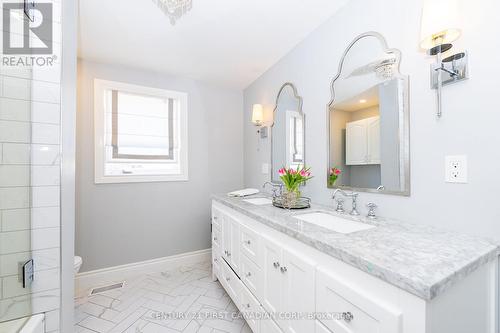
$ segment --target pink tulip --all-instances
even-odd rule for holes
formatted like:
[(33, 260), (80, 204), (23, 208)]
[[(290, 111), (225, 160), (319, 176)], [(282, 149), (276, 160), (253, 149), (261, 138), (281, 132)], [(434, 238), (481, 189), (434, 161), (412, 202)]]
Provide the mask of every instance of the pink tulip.
[(280, 176), (282, 176), (286, 174), (286, 170), (284, 168), (280, 168), (278, 172)]
[(289, 172), (290, 174), (294, 175), (298, 172), (294, 169), (290, 169)]
[(339, 169), (335, 169), (334, 171), (335, 175), (340, 175), (341, 174), (341, 170)]
[(304, 178), (310, 177), (311, 173), (304, 169), (300, 171), (300, 175), (303, 177), (306, 177)]

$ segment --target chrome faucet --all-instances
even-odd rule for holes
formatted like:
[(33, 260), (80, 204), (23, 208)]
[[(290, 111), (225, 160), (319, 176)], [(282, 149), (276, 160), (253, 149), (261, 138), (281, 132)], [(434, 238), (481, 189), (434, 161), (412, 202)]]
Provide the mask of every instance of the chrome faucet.
[(281, 195), (283, 191), (283, 184), (273, 183), (268, 181), (264, 183), (262, 187), (264, 190), (266, 187), (266, 185), (270, 185), (271, 186), (271, 190), (273, 194), (273, 198), (275, 198)]
[[(338, 193), (339, 193), (345, 197), (349, 197), (352, 198), (352, 209), (349, 215), (356, 216), (360, 215), (358, 211), (357, 210), (357, 203), (358, 193), (353, 192), (349, 193), (348, 193), (341, 189), (336, 189), (333, 194), (332, 200), (333, 199), (335, 199)], [(339, 212), (343, 212), (343, 200), (337, 200), (337, 209), (335, 209)]]
[(366, 205), (369, 210), (367, 216), (368, 218), (373, 219), (377, 219), (376, 213), (375, 211), (377, 207), (377, 205), (373, 203), (369, 203)]

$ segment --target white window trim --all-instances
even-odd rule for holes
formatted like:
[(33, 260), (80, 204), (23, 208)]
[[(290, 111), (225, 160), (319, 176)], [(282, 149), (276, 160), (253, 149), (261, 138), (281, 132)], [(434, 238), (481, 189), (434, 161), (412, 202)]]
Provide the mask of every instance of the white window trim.
[[(94, 79), (94, 137), (95, 169), (94, 180), (96, 184), (125, 183), (161, 182), (178, 181), (188, 181), (188, 94), (179, 92), (124, 83), (98, 79)], [(116, 90), (146, 95), (169, 98), (174, 98), (179, 101), (181, 110), (180, 115), (180, 153), (181, 173), (173, 175), (134, 175), (112, 176), (106, 176), (104, 172), (106, 159), (105, 152), (105, 101), (104, 90)]]

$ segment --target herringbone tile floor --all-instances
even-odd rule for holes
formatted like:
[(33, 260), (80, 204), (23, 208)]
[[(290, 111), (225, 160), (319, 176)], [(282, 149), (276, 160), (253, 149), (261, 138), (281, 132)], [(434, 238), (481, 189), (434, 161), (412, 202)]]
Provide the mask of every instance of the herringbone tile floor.
[(239, 317), (239, 312), (220, 284), (211, 280), (210, 262), (206, 262), (160, 273), (144, 275), (128, 280), (123, 288), (102, 293), (97, 295), (77, 297), (75, 301), (75, 332), (80, 333), (165, 333), (191, 332), (208, 333), (251, 333), (250, 329), (243, 319)]

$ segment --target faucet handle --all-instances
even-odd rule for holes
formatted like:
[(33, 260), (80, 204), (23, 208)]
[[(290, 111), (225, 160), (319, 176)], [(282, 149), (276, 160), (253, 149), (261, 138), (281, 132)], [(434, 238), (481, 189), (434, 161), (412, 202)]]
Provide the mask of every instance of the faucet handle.
[(375, 211), (378, 206), (376, 204), (372, 203), (369, 203), (366, 205), (369, 210), (367, 216), (369, 218), (374, 219), (376, 218), (376, 214)]
[(336, 198), (337, 208), (336, 206), (336, 211), (340, 213), (344, 213), (345, 211), (343, 205), (344, 203), (344, 199), (338, 198), (337, 200)]

